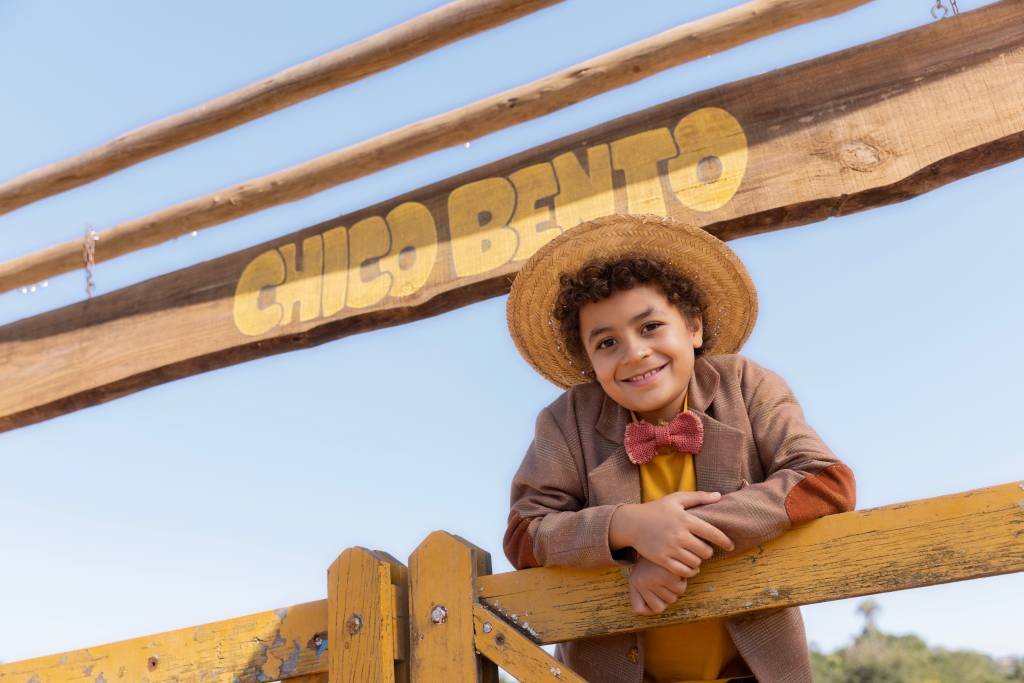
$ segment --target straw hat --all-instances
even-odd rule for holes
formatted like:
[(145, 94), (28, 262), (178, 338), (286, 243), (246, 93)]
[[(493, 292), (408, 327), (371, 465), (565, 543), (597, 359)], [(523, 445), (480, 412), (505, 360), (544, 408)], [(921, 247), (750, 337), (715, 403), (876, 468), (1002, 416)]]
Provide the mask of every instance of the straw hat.
[(704, 353), (736, 353), (752, 332), (758, 309), (756, 289), (748, 272), (738, 256), (722, 241), (700, 228), (659, 216), (614, 214), (582, 223), (545, 244), (524, 264), (513, 283), (507, 305), (507, 321), (512, 338), (523, 358), (544, 377), (563, 388), (591, 381), (566, 348), (557, 321), (553, 316), (562, 274), (574, 274), (586, 263), (594, 258), (611, 259), (632, 255), (645, 256), (661, 260), (695, 283), (704, 294), (703, 324), (708, 333)]

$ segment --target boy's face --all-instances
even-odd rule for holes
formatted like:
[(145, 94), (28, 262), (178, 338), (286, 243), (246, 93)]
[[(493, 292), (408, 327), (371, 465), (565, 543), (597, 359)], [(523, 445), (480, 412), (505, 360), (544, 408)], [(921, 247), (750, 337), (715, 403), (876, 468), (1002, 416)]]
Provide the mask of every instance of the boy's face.
[(644, 285), (613, 293), (609, 298), (583, 305), (579, 311), (581, 339), (598, 381), (606, 393), (620, 405), (637, 413), (638, 417), (653, 423), (670, 419), (682, 409), (683, 400), (694, 366), (694, 350), (702, 345), (703, 339), (701, 320), (687, 321), (679, 309), (670, 303), (658, 286)]

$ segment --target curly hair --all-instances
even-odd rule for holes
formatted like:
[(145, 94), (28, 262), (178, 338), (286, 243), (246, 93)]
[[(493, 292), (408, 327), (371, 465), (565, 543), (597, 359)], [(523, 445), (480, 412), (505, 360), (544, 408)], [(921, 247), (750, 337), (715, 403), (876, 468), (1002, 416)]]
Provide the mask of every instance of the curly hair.
[[(616, 292), (644, 285), (653, 285), (661, 290), (671, 304), (675, 305), (688, 323), (695, 318), (703, 318), (706, 302), (702, 291), (690, 280), (662, 261), (645, 256), (628, 255), (612, 259), (597, 259), (586, 262), (576, 273), (560, 275), (560, 288), (552, 314), (559, 324), (559, 330), (567, 350), (581, 367), (589, 369), (590, 363), (581, 339), (579, 312), (584, 304), (606, 299)], [(699, 356), (707, 345), (709, 330), (705, 330), (705, 345), (694, 350)]]

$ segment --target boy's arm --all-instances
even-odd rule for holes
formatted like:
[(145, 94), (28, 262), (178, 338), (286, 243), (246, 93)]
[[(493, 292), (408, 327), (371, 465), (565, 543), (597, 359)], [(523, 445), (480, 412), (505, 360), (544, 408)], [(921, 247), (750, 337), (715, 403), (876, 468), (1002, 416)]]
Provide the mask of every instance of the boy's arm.
[(620, 505), (605, 505), (586, 507), (585, 474), (580, 453), (574, 455), (550, 408), (546, 408), (537, 416), (535, 436), (512, 482), (511, 495), (511, 509), (503, 544), (505, 554), (516, 569), (551, 565), (581, 567), (601, 567), (627, 563), (613, 556), (609, 546), (609, 525), (613, 513)]
[[(723, 531), (735, 544), (734, 555), (779, 536), (793, 526), (830, 514), (853, 510), (855, 506), (855, 482), (853, 472), (836, 457), (812, 428), (807, 424), (799, 404), (784, 380), (778, 375), (748, 360), (742, 379), (742, 388), (756, 446), (766, 478), (763, 482), (748, 485), (737, 491), (723, 495), (718, 502), (688, 509), (692, 514)], [(726, 555), (716, 548), (715, 557)]]

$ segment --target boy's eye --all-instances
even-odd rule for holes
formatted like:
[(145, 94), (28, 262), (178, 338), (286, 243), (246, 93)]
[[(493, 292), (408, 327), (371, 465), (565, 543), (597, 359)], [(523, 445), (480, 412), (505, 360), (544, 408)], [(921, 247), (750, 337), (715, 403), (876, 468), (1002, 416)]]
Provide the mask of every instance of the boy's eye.
[(610, 338), (605, 338), (598, 342), (596, 346), (597, 349), (604, 349), (609, 347), (614, 344), (614, 339)]
[(662, 323), (654, 321), (645, 323), (640, 330), (645, 333), (650, 332), (656, 329), (662, 325)]

